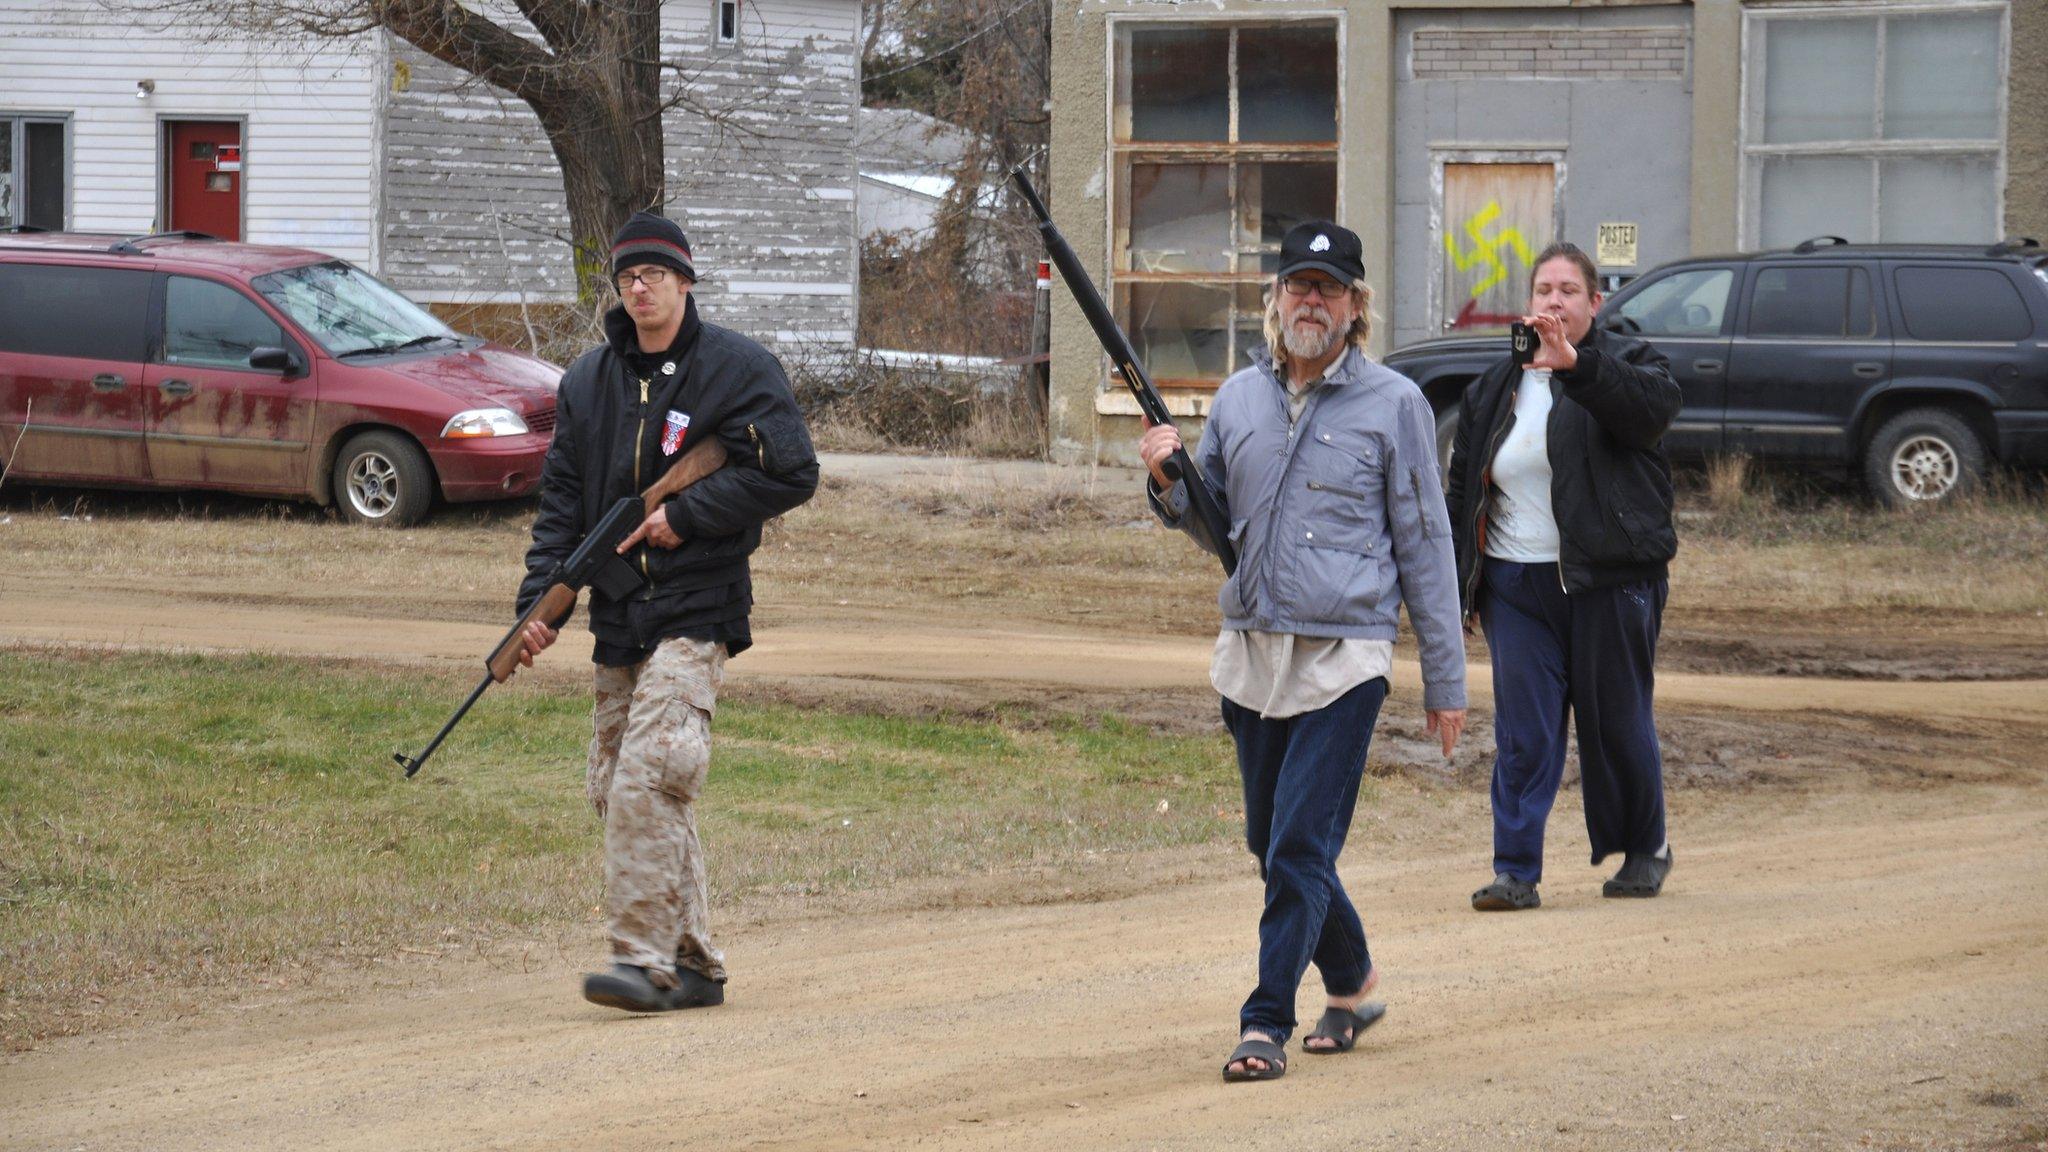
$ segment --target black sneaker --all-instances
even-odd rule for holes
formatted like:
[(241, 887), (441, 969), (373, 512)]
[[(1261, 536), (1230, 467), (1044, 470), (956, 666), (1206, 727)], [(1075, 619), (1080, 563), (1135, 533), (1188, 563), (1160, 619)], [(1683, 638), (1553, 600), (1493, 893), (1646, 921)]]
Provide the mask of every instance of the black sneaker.
[(724, 985), (687, 969), (680, 969), (677, 974), (681, 987), (664, 990), (653, 983), (643, 967), (616, 962), (607, 972), (585, 976), (582, 995), (590, 1002), (633, 1012), (651, 1013), (723, 1004)]
[(1504, 873), (1496, 875), (1493, 882), (1473, 893), (1471, 900), (1474, 911), (1508, 911), (1538, 908), (1541, 902), (1535, 884), (1522, 882)]
[(1603, 884), (1603, 896), (1613, 898), (1653, 898), (1660, 894), (1662, 885), (1671, 870), (1675, 856), (1667, 844), (1660, 856), (1630, 853), (1615, 876)]

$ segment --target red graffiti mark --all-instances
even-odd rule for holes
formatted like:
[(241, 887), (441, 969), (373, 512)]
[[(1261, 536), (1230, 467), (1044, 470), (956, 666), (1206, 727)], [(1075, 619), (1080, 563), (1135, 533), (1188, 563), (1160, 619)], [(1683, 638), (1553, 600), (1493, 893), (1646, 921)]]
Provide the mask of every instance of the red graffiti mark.
[(1506, 314), (1484, 313), (1478, 311), (1478, 300), (1468, 300), (1451, 323), (1450, 328), (1487, 327), (1504, 327), (1521, 319), (1519, 314)]

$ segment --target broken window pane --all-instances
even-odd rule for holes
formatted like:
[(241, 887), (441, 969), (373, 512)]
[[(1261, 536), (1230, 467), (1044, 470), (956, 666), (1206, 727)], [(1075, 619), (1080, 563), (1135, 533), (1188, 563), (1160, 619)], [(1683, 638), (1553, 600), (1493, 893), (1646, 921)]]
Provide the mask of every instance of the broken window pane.
[(1862, 158), (1781, 157), (1764, 160), (1761, 187), (1761, 242), (1763, 247), (1786, 247), (1816, 236), (1833, 235), (1858, 243), (1872, 242), (1872, 161)]
[(1223, 285), (1136, 283), (1123, 286), (1125, 326), (1141, 363), (1158, 384), (1217, 381), (1227, 374), (1231, 291)]
[(1871, 140), (1876, 137), (1875, 96), (1877, 20), (1868, 18), (1843, 20), (1780, 19), (1767, 24), (1763, 138), (1770, 143)]
[(1245, 142), (1334, 142), (1337, 137), (1336, 115), (1338, 80), (1336, 37), (1333, 25), (1287, 25), (1242, 28), (1239, 32), (1238, 57), (1239, 112), (1238, 139)]
[(1880, 161), (1880, 239), (1887, 242), (1988, 242), (1997, 238), (1996, 200), (1997, 196), (1996, 167), (1993, 157), (1902, 157)]
[(1130, 235), (1126, 268), (1139, 272), (1229, 271), (1230, 213), (1227, 164), (1156, 164), (1134, 163), (1130, 170)]
[(1236, 314), (1234, 318), (1234, 344), (1231, 372), (1249, 366), (1251, 353), (1266, 343), (1263, 331), (1264, 303), (1263, 291), (1259, 285), (1241, 284), (1236, 289)]
[(1239, 200), (1240, 244), (1279, 245), (1289, 229), (1310, 219), (1332, 219), (1335, 213), (1337, 175), (1335, 162), (1309, 162), (1241, 163)]
[(1891, 17), (1886, 20), (1884, 135), (1886, 139), (1992, 139), (1998, 137), (2000, 13), (1988, 11), (1955, 15)]
[(1218, 27), (1202, 28), (1131, 29), (1128, 35), (1128, 67), (1122, 83), (1129, 117), (1129, 140), (1219, 142), (1229, 139), (1229, 29)]

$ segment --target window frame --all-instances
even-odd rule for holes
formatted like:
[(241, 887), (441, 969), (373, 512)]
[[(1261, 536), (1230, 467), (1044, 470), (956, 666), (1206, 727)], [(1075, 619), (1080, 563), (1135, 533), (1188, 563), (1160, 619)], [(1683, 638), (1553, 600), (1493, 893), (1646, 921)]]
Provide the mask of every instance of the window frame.
[[(716, 46), (726, 46), (737, 45), (740, 40), (741, 16), (741, 0), (712, 0), (711, 42)], [(732, 18), (732, 31), (730, 35), (726, 34), (724, 28), (724, 18), (729, 8)]]
[(147, 363), (173, 369), (208, 372), (242, 372), (281, 378), (291, 375), (288, 369), (257, 368), (245, 362), (223, 364), (171, 359), (169, 354), (171, 290), (174, 281), (181, 279), (210, 285), (233, 294), (275, 326), (279, 337), (277, 345), (304, 363), (306, 353), (298, 345), (290, 326), (262, 299), (247, 286), (234, 281), (184, 270), (166, 270), (157, 272), (160, 282), (152, 296)]
[[(1341, 220), (1347, 192), (1343, 149), (1348, 99), (1347, 12), (1339, 7), (1277, 13), (1116, 13), (1105, 19), (1105, 157), (1103, 280), (1113, 317), (1132, 336), (1124, 301), (1126, 287), (1142, 284), (1179, 284), (1220, 289), (1231, 297), (1226, 323), (1226, 364), (1223, 378), (1154, 377), (1157, 388), (1212, 394), (1227, 376), (1239, 369), (1242, 350), (1236, 347), (1241, 316), (1237, 301), (1245, 285), (1263, 288), (1270, 278), (1259, 269), (1265, 255), (1278, 254), (1279, 244), (1230, 245), (1226, 270), (1187, 272), (1134, 271), (1126, 268), (1132, 199), (1127, 193), (1132, 168), (1141, 164), (1188, 165), (1220, 164), (1225, 167), (1233, 237), (1237, 227), (1242, 179), (1239, 164), (1330, 163), (1335, 177), (1332, 217)], [(1229, 115), (1225, 141), (1144, 141), (1123, 139), (1129, 108), (1120, 101), (1124, 80), (1122, 46), (1129, 33), (1154, 28), (1215, 28), (1229, 32), (1227, 95)], [(1325, 27), (1335, 39), (1334, 130), (1329, 142), (1239, 141), (1238, 43), (1240, 30), (1304, 25)], [(1097, 392), (1110, 392), (1115, 386), (1105, 365)]]
[[(1891, 302), (1877, 263), (1853, 260), (1831, 260), (1812, 262), (1778, 260), (1753, 262), (1741, 285), (1741, 315), (1733, 331), (1734, 338), (1745, 343), (1785, 343), (1815, 345), (1866, 345), (1879, 342), (1889, 344), (1891, 337)], [(1795, 333), (1758, 333), (1754, 329), (1759, 288), (1764, 277), (1774, 272), (1837, 271), (1845, 272), (1842, 318), (1846, 328), (1849, 306), (1855, 299), (1857, 275), (1863, 276), (1862, 284), (1868, 294), (1872, 332), (1866, 335)]]
[(14, 201), (8, 210), (10, 214), (0, 218), (0, 227), (29, 223), (22, 218), (27, 204), (25, 173), (27, 154), (27, 126), (33, 124), (53, 124), (59, 127), (62, 143), (61, 175), (62, 181), (63, 217), (51, 231), (67, 231), (71, 229), (74, 210), (74, 135), (71, 115), (67, 113), (15, 111), (0, 109), (0, 120), (12, 124), (8, 162), (14, 178)]
[[(1886, 160), (1922, 158), (1991, 159), (1993, 166), (1993, 232), (2004, 228), (2012, 54), (2011, 6), (2008, 0), (1958, 0), (1948, 3), (1910, 2), (1844, 4), (1812, 2), (1761, 9), (1744, 6), (1738, 110), (1738, 173), (1737, 232), (1741, 247), (1752, 251), (1762, 246), (1762, 173), (1768, 161), (1782, 157), (1862, 160), (1870, 167), (1871, 201), (1868, 235), (1871, 242), (1884, 242), (1881, 170)], [(1995, 12), (1999, 16), (1997, 132), (1995, 138), (1885, 140), (1883, 134), (1885, 82), (1886, 25), (1889, 18)], [(1763, 141), (1769, 28), (1777, 22), (1875, 19), (1878, 23), (1873, 74), (1875, 117), (1872, 139), (1860, 141), (1820, 141), (1771, 144)]]

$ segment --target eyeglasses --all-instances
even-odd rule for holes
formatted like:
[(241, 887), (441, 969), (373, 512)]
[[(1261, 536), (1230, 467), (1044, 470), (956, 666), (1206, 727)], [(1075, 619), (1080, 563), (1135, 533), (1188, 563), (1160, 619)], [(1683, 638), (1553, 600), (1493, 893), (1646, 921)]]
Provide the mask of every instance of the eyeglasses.
[(1325, 300), (1336, 299), (1350, 291), (1349, 285), (1332, 280), (1311, 280), (1295, 278), (1287, 278), (1280, 281), (1281, 285), (1290, 296), (1305, 297), (1313, 291)]
[(670, 274), (669, 270), (661, 267), (651, 267), (637, 272), (631, 271), (620, 273), (615, 279), (615, 285), (618, 291), (623, 294), (637, 282), (652, 288), (664, 283)]

